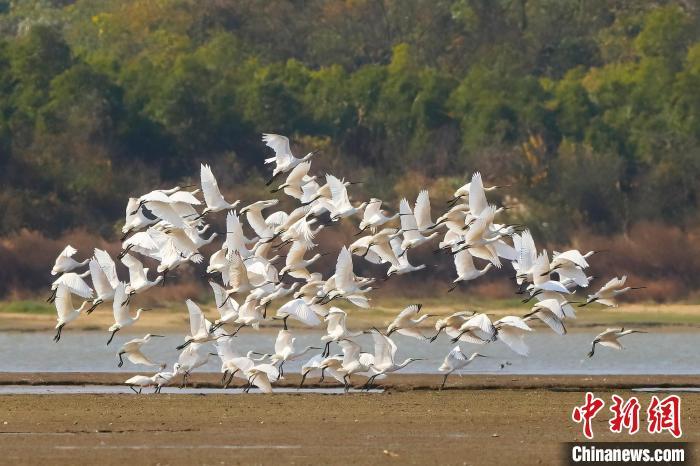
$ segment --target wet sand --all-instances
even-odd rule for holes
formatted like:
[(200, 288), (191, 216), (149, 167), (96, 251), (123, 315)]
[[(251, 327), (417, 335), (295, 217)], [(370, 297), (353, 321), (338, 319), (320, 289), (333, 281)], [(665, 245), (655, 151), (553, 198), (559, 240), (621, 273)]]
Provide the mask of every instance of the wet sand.
[[(562, 456), (562, 442), (582, 440), (581, 428), (570, 420), (571, 408), (582, 403), (584, 393), (531, 389), (503, 389), (497, 390), (391, 391), (381, 394), (323, 395), (319, 394), (286, 394), (243, 396), (215, 395), (0, 395), (0, 451), (2, 464), (173, 464), (363, 464), (560, 464)], [(684, 441), (699, 441), (700, 394), (682, 394)], [(607, 424), (610, 414), (606, 409), (593, 421), (596, 440), (671, 441), (670, 434), (650, 435), (642, 431), (633, 437), (608, 432)], [(650, 394), (634, 393), (646, 407)], [(633, 393), (616, 389), (617, 394), (627, 397)]]
[[(628, 389), (652, 387), (676, 388), (685, 387), (700, 387), (700, 375), (675, 375), (671, 376), (647, 375), (531, 375), (467, 374), (461, 376), (453, 374), (448, 377), (444, 390), (523, 390), (544, 389), (556, 391), (571, 391)], [(0, 373), (0, 385), (117, 385), (136, 374), (152, 375), (152, 371), (136, 372), (102, 373), (54, 372), (34, 373), (8, 372)], [(407, 374), (395, 373), (389, 375), (384, 379), (377, 379), (375, 383), (378, 388), (394, 392), (438, 390), (442, 382), (442, 374)], [(188, 386), (208, 388), (221, 388), (221, 374), (194, 372), (189, 379)], [(299, 374), (287, 373), (283, 379), (274, 384), (278, 387), (297, 388), (301, 379)], [(318, 379), (309, 377), (304, 383), (304, 387), (338, 387), (342, 386), (330, 377), (326, 378), (323, 383), (318, 383)], [(351, 381), (358, 389), (367, 379), (356, 375)], [(182, 379), (174, 380), (173, 385), (179, 385)], [(124, 387), (126, 393), (128, 388)]]

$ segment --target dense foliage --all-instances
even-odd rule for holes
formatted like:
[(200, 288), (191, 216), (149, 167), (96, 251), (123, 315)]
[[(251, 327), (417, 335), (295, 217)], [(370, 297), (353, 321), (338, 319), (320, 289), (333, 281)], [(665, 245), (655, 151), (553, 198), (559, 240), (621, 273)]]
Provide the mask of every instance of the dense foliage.
[(398, 194), (416, 193), (419, 185), (431, 187), (434, 199), (445, 198), (473, 170), (481, 170), (488, 182), (512, 185), (503, 201), (520, 207), (511, 213), (539, 226), (538, 235), (561, 239), (583, 226), (603, 234), (626, 231), (641, 220), (666, 221), (684, 228), (696, 223), (700, 180), (700, 7), (693, 1), (594, 0), (76, 0), (0, 1), (0, 235), (27, 227), (55, 235), (80, 224), (109, 236), (122, 215), (126, 197), (157, 185), (168, 186), (196, 174), (199, 161), (211, 161), (222, 185), (235, 186), (234, 195), (258, 189), (264, 148), (260, 140), (261, 131), (288, 134), (299, 150), (322, 149), (319, 166), (365, 180), (368, 191), (394, 202)]

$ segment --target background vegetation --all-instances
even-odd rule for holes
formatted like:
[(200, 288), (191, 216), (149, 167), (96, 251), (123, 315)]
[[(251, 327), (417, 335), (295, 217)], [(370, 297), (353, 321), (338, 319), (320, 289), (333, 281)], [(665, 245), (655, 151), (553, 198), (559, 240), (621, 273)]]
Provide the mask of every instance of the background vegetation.
[(661, 299), (692, 297), (700, 260), (697, 242), (700, 174), (700, 7), (696, 1), (586, 0), (132, 0), (0, 0), (0, 229), (1, 295), (17, 289), (45, 286), (47, 262), (66, 238), (103, 238), (114, 247), (127, 196), (197, 178), (199, 162), (210, 161), (221, 183), (236, 199), (269, 196), (261, 188), (264, 131), (290, 135), (298, 151), (323, 150), (313, 167), (366, 182), (356, 196), (372, 193), (394, 205), (401, 195), (415, 196), (420, 186), (430, 188), (436, 210), (473, 170), (481, 170), (488, 183), (510, 184), (497, 201), (514, 207), (508, 215), (531, 226), (542, 245), (603, 245), (614, 251), (603, 262), (607, 274), (629, 270), (652, 287), (646, 296)]

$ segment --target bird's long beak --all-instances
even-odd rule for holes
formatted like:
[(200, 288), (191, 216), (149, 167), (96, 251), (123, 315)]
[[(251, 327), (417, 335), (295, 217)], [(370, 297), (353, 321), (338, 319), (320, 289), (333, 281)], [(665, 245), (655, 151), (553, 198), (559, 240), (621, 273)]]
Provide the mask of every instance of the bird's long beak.
[(151, 334), (152, 337), (164, 337), (163, 335)]

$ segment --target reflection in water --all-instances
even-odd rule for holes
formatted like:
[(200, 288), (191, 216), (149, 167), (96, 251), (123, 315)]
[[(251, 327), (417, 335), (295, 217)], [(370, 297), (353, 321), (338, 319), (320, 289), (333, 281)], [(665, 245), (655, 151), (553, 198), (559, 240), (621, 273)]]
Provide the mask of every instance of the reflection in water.
[[(621, 351), (601, 347), (591, 359), (585, 357), (596, 332), (574, 332), (564, 336), (541, 330), (525, 338), (530, 348), (530, 356), (526, 358), (518, 356), (499, 342), (479, 346), (461, 342), (462, 350), (468, 353), (476, 351), (492, 357), (480, 359), (469, 366), (468, 373), (552, 374), (697, 374), (699, 368), (696, 353), (698, 338), (697, 333), (653, 333), (633, 335), (624, 341), (625, 349)], [(151, 368), (132, 365), (128, 360), (120, 370), (117, 366), (118, 360), (116, 353), (123, 342), (141, 335), (137, 334), (118, 335), (109, 347), (105, 345), (108, 334), (100, 332), (76, 332), (66, 332), (58, 345), (53, 342), (51, 332), (0, 332), (0, 372), (119, 372), (156, 372)], [(392, 337), (398, 346), (398, 362), (407, 357), (427, 358), (408, 365), (403, 373), (436, 373), (444, 357), (454, 345), (443, 335), (433, 343), (397, 335)], [(243, 355), (250, 349), (264, 353), (273, 352), (276, 332), (245, 329), (235, 338)], [(179, 354), (174, 348), (183, 341), (183, 335), (167, 333), (165, 338), (158, 339), (142, 349), (155, 361), (166, 362), (171, 367)], [(300, 350), (308, 345), (319, 346), (320, 332), (292, 330), (297, 338), (296, 347)], [(209, 362), (198, 371), (219, 372), (220, 360), (212, 356)], [(371, 335), (363, 335), (357, 338), (364, 351), (373, 352)], [(285, 370), (291, 373), (299, 370), (304, 360), (285, 363)], [(331, 352), (340, 354), (340, 347), (334, 346)]]

